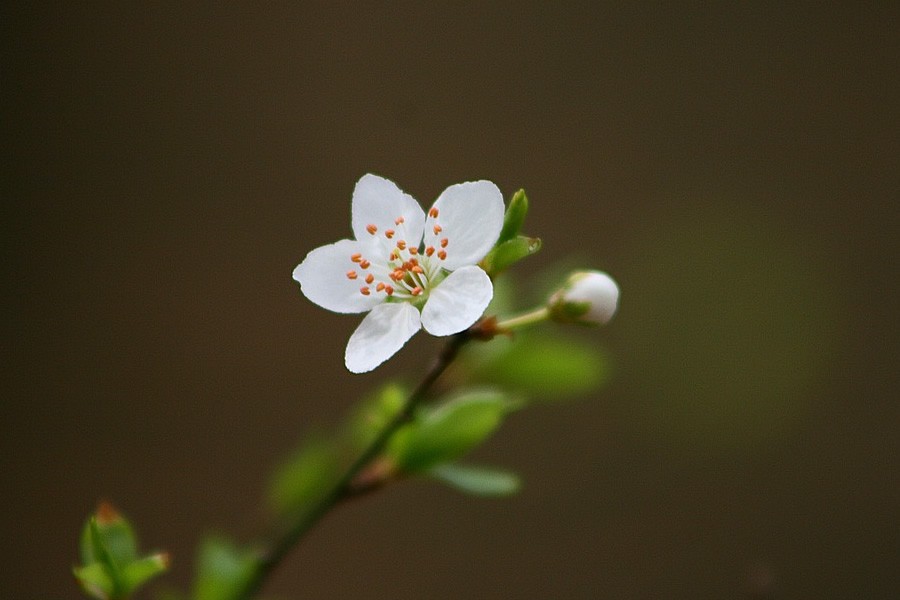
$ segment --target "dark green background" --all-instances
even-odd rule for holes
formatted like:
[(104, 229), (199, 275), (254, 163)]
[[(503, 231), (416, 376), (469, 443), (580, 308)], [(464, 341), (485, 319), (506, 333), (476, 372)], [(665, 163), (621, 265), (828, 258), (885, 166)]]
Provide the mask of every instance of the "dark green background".
[(349, 234), (349, 199), (356, 179), (370, 171), (389, 177), (428, 206), (446, 185), (477, 178), (493, 179), (507, 195), (525, 186), (533, 203), (526, 230), (544, 238), (544, 251), (523, 270), (530, 273), (564, 259), (610, 271), (622, 285), (621, 312), (609, 327), (594, 334), (615, 359), (613, 382), (590, 399), (518, 413), (477, 458), (522, 472), (527, 487), (511, 501), (470, 500), (432, 484), (404, 484), (341, 509), (321, 524), (278, 573), (268, 589), (284, 598), (744, 598), (895, 598), (900, 591), (896, 298), (898, 13), (895, 3), (573, 3), (321, 4), (4, 3), (0, 17), (2, 60), (3, 389), (0, 443), (2, 596), (12, 598), (77, 598), (71, 575), (80, 523), (101, 497), (115, 502), (138, 524), (145, 546), (173, 552), (172, 583), (185, 585), (200, 535), (215, 528), (247, 537), (261, 524), (259, 495), (273, 466), (310, 427), (336, 421), (358, 396), (392, 374), (421, 371), (438, 344), (422, 335), (373, 375), (353, 376), (343, 368), (343, 348), (358, 319), (325, 312), (302, 298), (289, 275), (308, 250)]

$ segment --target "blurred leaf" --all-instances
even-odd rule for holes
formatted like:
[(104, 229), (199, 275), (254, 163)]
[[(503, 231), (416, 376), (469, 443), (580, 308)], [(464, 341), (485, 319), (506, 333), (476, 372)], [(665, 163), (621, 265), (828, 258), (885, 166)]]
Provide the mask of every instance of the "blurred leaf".
[(294, 454), (285, 464), (276, 471), (270, 489), (269, 499), (274, 509), (280, 513), (302, 510), (326, 490), (328, 486), (338, 475), (340, 464), (337, 448), (334, 441), (320, 439), (311, 441)]
[(99, 506), (95, 515), (91, 516), (82, 531), (81, 544), (81, 558), (83, 563), (87, 564), (103, 560), (106, 553), (115, 564), (120, 566), (129, 563), (137, 558), (137, 545), (136, 538), (130, 523), (107, 502), (103, 502)]
[(164, 572), (168, 569), (169, 559), (167, 554), (163, 553), (158, 553), (134, 561), (124, 567), (122, 575), (126, 589), (132, 590), (136, 589), (154, 577)]
[(497, 385), (528, 395), (555, 399), (585, 393), (599, 386), (608, 376), (609, 370), (606, 355), (596, 346), (576, 339), (555, 336), (543, 331), (539, 333), (519, 333), (506, 347), (505, 352), (499, 352), (480, 361), (471, 361), (470, 368), (478, 381)]
[(493, 497), (507, 496), (517, 493), (521, 486), (521, 479), (515, 474), (507, 471), (447, 463), (431, 468), (428, 473), (435, 478), (463, 492), (478, 496)]
[(112, 579), (103, 564), (99, 562), (94, 562), (83, 567), (74, 567), (73, 572), (82, 588), (88, 595), (101, 600), (107, 600), (114, 597), (115, 590), (115, 586)]
[(520, 260), (532, 255), (540, 250), (542, 243), (539, 238), (531, 238), (523, 236), (518, 236), (495, 246), (480, 263), (483, 268), (489, 275), (494, 276)]
[(256, 557), (253, 551), (239, 548), (228, 540), (217, 538), (210, 538), (203, 543), (198, 561), (198, 570), (193, 588), (192, 600), (234, 600), (242, 584), (246, 582), (254, 571), (256, 563)]
[(405, 388), (395, 383), (389, 383), (383, 387), (371, 397), (364, 401), (350, 419), (350, 433), (354, 446), (358, 448), (363, 448), (369, 445), (378, 435), (392, 418), (393, 419), (402, 408), (405, 403), (408, 393)]
[(83, 589), (94, 597), (114, 600), (128, 597), (141, 585), (151, 578), (167, 569), (168, 561), (166, 554), (157, 554), (138, 559), (136, 537), (129, 522), (123, 517), (108, 503), (101, 503), (96, 513), (89, 518), (82, 531), (80, 542), (80, 549), (83, 566), (74, 568), (74, 572)]
[(513, 196), (505, 213), (503, 225), (497, 243), (498, 245), (511, 239), (518, 235), (523, 224), (528, 211), (528, 200), (526, 195), (524, 189), (519, 189)]
[(478, 391), (462, 394), (435, 408), (422, 410), (413, 422), (400, 429), (391, 441), (387, 453), (399, 470), (409, 473), (417, 473), (441, 463), (453, 460), (465, 454), (481, 443), (495, 431), (505, 415), (515, 406), (500, 392)]

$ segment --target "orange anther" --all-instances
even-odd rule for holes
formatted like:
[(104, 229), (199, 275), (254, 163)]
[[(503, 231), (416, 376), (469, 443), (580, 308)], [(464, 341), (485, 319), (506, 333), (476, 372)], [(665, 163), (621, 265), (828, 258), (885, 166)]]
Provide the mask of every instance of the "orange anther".
[(367, 287), (363, 287), (359, 289), (361, 294), (366, 296), (370, 295), (370, 289)]
[(433, 228), (434, 235), (438, 235), (442, 231), (442, 227), (438, 225), (435, 225)]
[(358, 276), (356, 272), (351, 270), (346, 273), (347, 278), (352, 280), (357, 278), (357, 276)]
[(352, 256), (350, 257), (352, 262), (359, 263), (361, 260), (361, 254), (359, 253), (355, 253), (350, 255)]
[(409, 247), (408, 250), (411, 255), (415, 255), (418, 254), (418, 248), (414, 247)]
[(366, 226), (366, 230), (371, 234), (373, 235), (377, 232), (377, 228), (375, 224), (370, 224)]
[(400, 224), (404, 223), (405, 220), (403, 216), (400, 216), (395, 219), (395, 224), (399, 226)]
[(359, 264), (362, 269), (368, 269), (371, 264), (368, 260), (364, 259), (362, 260), (361, 260)]
[(424, 273), (424, 272), (423, 268), (417, 265), (415, 265), (410, 269), (412, 272), (420, 274)]
[(439, 212), (437, 208), (433, 207), (429, 210), (429, 215), (433, 218), (437, 218), (439, 214)]
[(423, 290), (420, 286), (416, 286), (410, 292), (412, 296), (417, 296), (421, 294)]
[(447, 255), (446, 251), (442, 250), (438, 252), (438, 255), (439, 259), (444, 260), (445, 260)]
[(425, 254), (429, 257), (433, 255), (436, 249), (432, 246), (428, 246), (425, 250)]
[(440, 241), (440, 245), (442, 248), (446, 248), (449, 242), (448, 238), (444, 238)]
[(406, 249), (407, 244), (405, 240), (399, 240), (396, 245), (399, 250), (403, 250)]
[(370, 273), (366, 276), (365, 281), (368, 284), (372, 284), (374, 280), (374, 275), (371, 273)]
[(389, 296), (391, 296), (394, 292), (394, 288), (388, 285), (389, 286), (385, 286), (385, 293)]
[(418, 265), (418, 260), (415, 258), (411, 258), (408, 262), (412, 265)]
[(376, 291), (380, 291), (378, 292), (385, 290), (386, 287), (384, 283), (383, 282), (379, 282), (376, 286)]
[(387, 239), (391, 239), (395, 235), (395, 231), (390, 229), (385, 231), (385, 235)]

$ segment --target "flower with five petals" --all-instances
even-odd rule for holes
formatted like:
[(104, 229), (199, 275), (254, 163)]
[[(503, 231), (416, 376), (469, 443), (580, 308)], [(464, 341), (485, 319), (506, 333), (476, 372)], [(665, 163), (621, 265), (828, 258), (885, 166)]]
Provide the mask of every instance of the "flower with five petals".
[(354, 240), (346, 239), (312, 250), (292, 274), (305, 296), (319, 306), (338, 313), (368, 313), (351, 336), (345, 352), (345, 365), (354, 374), (371, 371), (394, 354), (421, 328), (436, 336), (446, 336), (465, 330), (481, 317), (494, 293), (490, 277), (477, 264), (496, 243), (503, 224), (504, 206), (501, 191), (490, 181), (468, 182), (447, 187), (426, 214), (413, 198), (388, 179), (368, 174), (359, 179), (353, 192), (351, 212)]

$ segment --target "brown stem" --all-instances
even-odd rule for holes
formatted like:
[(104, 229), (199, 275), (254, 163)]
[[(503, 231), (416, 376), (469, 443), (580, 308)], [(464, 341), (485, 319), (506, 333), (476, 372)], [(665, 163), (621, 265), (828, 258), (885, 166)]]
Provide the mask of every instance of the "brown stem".
[(393, 435), (412, 415), (416, 407), (427, 395), (430, 388), (456, 357), (460, 348), (471, 339), (480, 337), (480, 322), (468, 330), (455, 335), (449, 340), (425, 376), (407, 399), (402, 409), (391, 419), (380, 433), (357, 458), (325, 496), (307, 511), (293, 524), (272, 540), (253, 573), (234, 597), (240, 600), (250, 600), (259, 590), (268, 576), (282, 561), (303, 536), (335, 505), (345, 498), (359, 493), (357, 477), (377, 458)]

